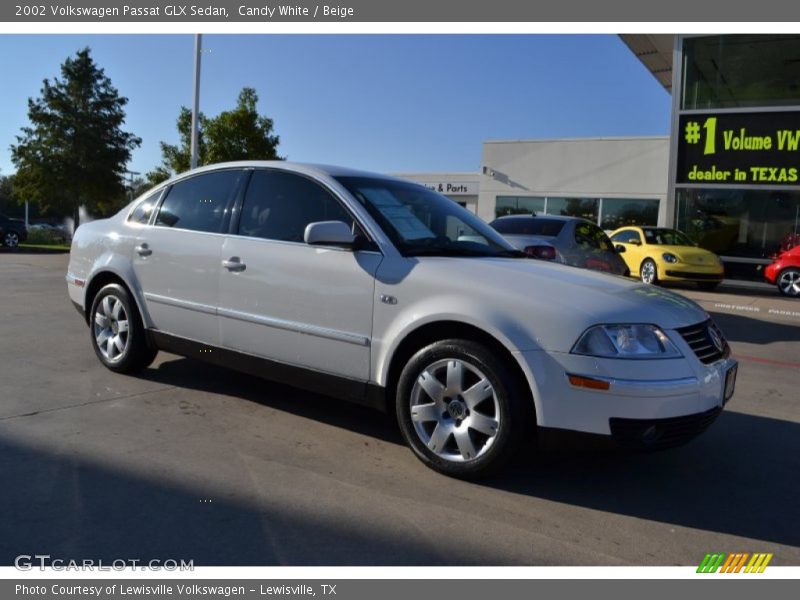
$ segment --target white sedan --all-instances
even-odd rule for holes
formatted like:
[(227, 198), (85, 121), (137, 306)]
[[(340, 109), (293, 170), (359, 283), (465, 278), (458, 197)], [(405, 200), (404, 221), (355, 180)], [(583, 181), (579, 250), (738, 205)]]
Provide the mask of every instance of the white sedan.
[(711, 424), (733, 393), (737, 366), (721, 333), (701, 307), (677, 294), (614, 276), (526, 258), (476, 216), (442, 196), (407, 181), (349, 169), (276, 162), (244, 162), (215, 165), (185, 173), (154, 188), (113, 217), (81, 225), (74, 236), (67, 276), (69, 296), (89, 325), (91, 345), (102, 364), (116, 372), (131, 373), (149, 366), (159, 349), (212, 362), (395, 413), (407, 444), (426, 465), (456, 477), (475, 477), (501, 466), (537, 428), (555, 428), (613, 436), (623, 444), (657, 448), (685, 443)]

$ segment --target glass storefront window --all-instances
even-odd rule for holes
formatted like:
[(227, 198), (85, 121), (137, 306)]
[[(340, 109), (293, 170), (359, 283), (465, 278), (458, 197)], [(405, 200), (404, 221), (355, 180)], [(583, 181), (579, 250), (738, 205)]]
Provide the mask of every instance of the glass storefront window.
[(499, 196), (496, 198), (495, 211), (496, 217), (513, 214), (540, 214), (544, 212), (545, 200), (543, 197), (509, 196)]
[(800, 232), (800, 192), (764, 190), (680, 189), (676, 192), (677, 228), (683, 231), (700, 246), (723, 256), (751, 258), (768, 258)]
[(800, 106), (800, 36), (795, 35), (717, 35), (683, 38), (683, 82), (681, 104), (682, 110), (778, 106)]
[(600, 227), (605, 230), (612, 231), (620, 227), (631, 225), (656, 226), (658, 222), (659, 201), (647, 199), (604, 198), (602, 202), (602, 217)]
[(547, 202), (547, 214), (569, 216), (581, 217), (591, 221), (597, 224), (598, 217), (599, 199), (595, 198), (558, 198), (548, 197)]

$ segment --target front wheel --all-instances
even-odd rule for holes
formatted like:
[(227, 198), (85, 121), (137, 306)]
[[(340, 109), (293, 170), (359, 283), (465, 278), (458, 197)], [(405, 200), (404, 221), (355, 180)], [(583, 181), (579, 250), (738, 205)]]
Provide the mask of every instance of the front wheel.
[(499, 360), (482, 345), (468, 340), (451, 339), (434, 343), (418, 351), (409, 361), (403, 370), (398, 383), (396, 403), (397, 418), (404, 438), (418, 458), (429, 467), (446, 475), (462, 478), (473, 478), (485, 475), (500, 468), (510, 457), (519, 445), (526, 430), (532, 429), (535, 421), (529, 396)]
[(776, 282), (779, 292), (783, 295), (790, 297), (800, 297), (800, 269), (794, 268), (789, 268), (782, 271), (777, 278)]
[(135, 304), (126, 289), (118, 284), (109, 284), (102, 288), (93, 300), (90, 312), (90, 335), (92, 346), (101, 363), (112, 371), (120, 373), (132, 373), (142, 370), (151, 364), (157, 355), (157, 349), (149, 344), (144, 327)]
[(658, 280), (657, 267), (655, 262), (650, 259), (646, 259), (642, 264), (640, 268), (640, 278), (643, 283), (648, 284), (657, 284)]

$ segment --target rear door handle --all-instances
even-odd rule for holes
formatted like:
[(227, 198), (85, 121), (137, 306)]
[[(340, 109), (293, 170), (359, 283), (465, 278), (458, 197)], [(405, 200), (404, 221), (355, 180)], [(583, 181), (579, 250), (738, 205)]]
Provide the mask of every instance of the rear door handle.
[(246, 264), (241, 262), (241, 258), (234, 256), (227, 260), (222, 260), (222, 266), (228, 270), (232, 272), (240, 272), (246, 270)]
[(136, 251), (139, 255), (143, 257), (150, 256), (152, 253), (152, 251), (146, 243), (144, 243), (136, 247)]

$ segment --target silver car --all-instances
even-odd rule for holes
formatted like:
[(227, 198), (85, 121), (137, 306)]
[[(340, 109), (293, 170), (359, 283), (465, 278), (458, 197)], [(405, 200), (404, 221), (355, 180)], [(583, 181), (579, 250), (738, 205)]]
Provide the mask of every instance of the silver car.
[(733, 393), (737, 366), (722, 335), (701, 307), (671, 292), (595, 272), (529, 259), (473, 214), (425, 187), (395, 178), (341, 168), (274, 162), (241, 162), (200, 168), (161, 184), (112, 217), (82, 225), (74, 234), (67, 276), (69, 296), (89, 326), (89, 340), (100, 362), (113, 371), (130, 374), (149, 366), (159, 349), (208, 361), (395, 413), (406, 443), (425, 464), (447, 475), (470, 478), (501, 466), (539, 426), (614, 436), (621, 443), (654, 448), (684, 443), (711, 424)]

